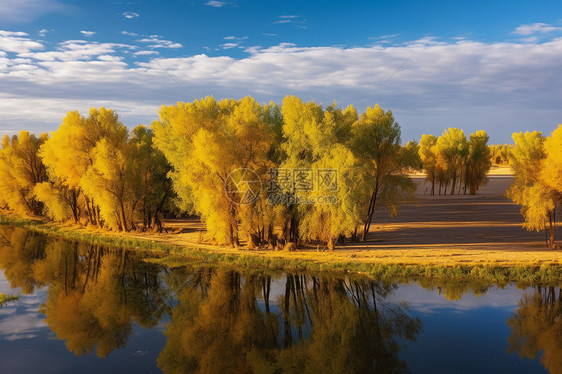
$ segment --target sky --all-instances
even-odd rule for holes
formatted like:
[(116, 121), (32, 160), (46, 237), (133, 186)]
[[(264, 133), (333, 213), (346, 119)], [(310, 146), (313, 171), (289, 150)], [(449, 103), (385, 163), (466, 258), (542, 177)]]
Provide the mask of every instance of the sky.
[(494, 144), (511, 142), (512, 132), (539, 130), (548, 136), (562, 121), (562, 1), (411, 1), (397, 0), (375, 1), (255, 1), (233, 0), (156, 1), (0, 0), (0, 133), (14, 134), (23, 129), (38, 133), (56, 130), (67, 112), (75, 109), (86, 115), (89, 108), (104, 106), (115, 110), (129, 128), (157, 120), (160, 106), (191, 101), (211, 94), (216, 98), (240, 98), (251, 95), (261, 102), (281, 102), (286, 95), (295, 95), (327, 106), (336, 101), (341, 108), (353, 103), (360, 112), (377, 103), (385, 110), (391, 110), (402, 129), (402, 140), (419, 139), (425, 133), (439, 135), (448, 127), (462, 128), (467, 135), (480, 129), (486, 130)]

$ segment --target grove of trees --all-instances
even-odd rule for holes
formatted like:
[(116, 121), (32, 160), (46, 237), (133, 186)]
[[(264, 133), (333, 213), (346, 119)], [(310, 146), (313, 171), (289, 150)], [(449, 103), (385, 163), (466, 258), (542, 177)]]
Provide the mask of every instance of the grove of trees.
[[(409, 175), (423, 166), (434, 193), (438, 184), (440, 193), (474, 193), (485, 183), (491, 157), (486, 134), (482, 129), (466, 138), (462, 130), (449, 128), (439, 138), (424, 134), (419, 145), (414, 141), (402, 145), (400, 128), (391, 111), (385, 111), (376, 105), (361, 114), (351, 105), (343, 109), (334, 104), (324, 108), (313, 101), (305, 102), (294, 96), (286, 96), (281, 105), (273, 103), (262, 105), (253, 98), (216, 100), (212, 97), (163, 107), (150, 128), (140, 125), (131, 131), (122, 124), (114, 110), (93, 107), (86, 117), (76, 111), (67, 114), (57, 131), (37, 137), (23, 130), (18, 136), (4, 136), (0, 153), (0, 207), (24, 214), (45, 215), (56, 221), (66, 221), (124, 231), (153, 229), (161, 230), (163, 212), (186, 212), (199, 215), (206, 226), (208, 241), (236, 246), (243, 242), (249, 247), (285, 245), (289, 248), (305, 243), (333, 249), (338, 240), (365, 240), (376, 211), (382, 207), (396, 215), (397, 202), (412, 195), (416, 187)], [(261, 192), (244, 205), (233, 200), (226, 191), (228, 186), (242, 189), (242, 193), (251, 192), (246, 181), (232, 180), (232, 171), (249, 169), (256, 174), (262, 185)], [(280, 193), (285, 199), (271, 199)]]
[(487, 143), (489, 138), (484, 130), (480, 130), (470, 135), (468, 140), (463, 130), (455, 128), (449, 128), (438, 138), (432, 135), (425, 134), (421, 137), (419, 147), (419, 154), (426, 177), (426, 182), (431, 183), (431, 195), (435, 195), (437, 186), (439, 195), (446, 194), (448, 187), (450, 195), (465, 193), (475, 194), (479, 188), (487, 183), (486, 173), (491, 169), (491, 153)]

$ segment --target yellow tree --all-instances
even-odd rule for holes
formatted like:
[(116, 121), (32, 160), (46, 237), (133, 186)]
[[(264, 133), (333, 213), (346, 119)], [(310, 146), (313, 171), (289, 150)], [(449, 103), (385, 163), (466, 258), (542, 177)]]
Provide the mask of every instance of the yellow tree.
[[(343, 110), (334, 103), (323, 110), (322, 106), (312, 102), (304, 103), (301, 99), (294, 96), (284, 97), (282, 110), (284, 141), (282, 146), (285, 153), (284, 159), (280, 165), (280, 170), (291, 181), (281, 189), (288, 201), (284, 210), (283, 230), (285, 242), (299, 243), (299, 238), (323, 242), (332, 248), (337, 237), (350, 235), (358, 223), (356, 177), (357, 161), (346, 144), (350, 136), (353, 123), (357, 121), (357, 112), (352, 105)], [(326, 178), (337, 178), (336, 184), (324, 183)]]
[(161, 151), (155, 148), (153, 144), (154, 132), (143, 125), (139, 125), (133, 131), (128, 145), (130, 148), (130, 159), (126, 161), (130, 163), (130, 167), (132, 175), (128, 178), (133, 192), (133, 217), (143, 221), (143, 228), (154, 228), (158, 231), (162, 231), (161, 215), (166, 206), (167, 201), (172, 197), (171, 182), (167, 176), (170, 169), (169, 165)]
[(408, 170), (419, 167), (419, 161), (417, 145), (411, 144), (406, 147), (401, 147), (401, 132), (399, 124), (395, 121), (391, 111), (384, 112), (378, 104), (374, 108), (368, 107), (365, 113), (361, 115), (359, 121), (353, 125), (352, 132), (351, 148), (363, 167), (362, 172), (364, 179), (360, 183), (365, 186), (366, 193), (363, 203), (366, 208), (363, 213), (364, 219), (362, 240), (366, 239), (376, 208), (382, 205), (388, 205), (394, 213), (397, 199), (402, 195), (410, 195), (415, 190), (415, 186), (411, 179), (405, 174)]
[(2, 139), (2, 148), (0, 151), (0, 193), (5, 203), (10, 208), (19, 213), (26, 214), (41, 214), (43, 207), (40, 201), (36, 199), (33, 191), (36, 184), (46, 181), (47, 177), (44, 164), (38, 154), (40, 146), (47, 140), (47, 134), (42, 134), (38, 137), (26, 131), (21, 130), (19, 136), (14, 136), (10, 139), (6, 134)]
[(127, 129), (119, 121), (116, 113), (110, 109), (102, 108), (91, 108), (88, 117), (82, 117), (78, 111), (68, 112), (57, 131), (53, 132), (51, 137), (41, 149), (41, 156), (47, 168), (52, 185), (50, 190), (51, 194), (45, 194), (49, 191), (42, 191), (46, 201), (65, 201), (72, 212), (73, 219), (77, 222), (80, 218), (81, 212), (85, 211), (89, 222), (97, 225), (101, 225), (100, 209), (95, 199), (95, 193), (82, 195), (83, 189), (83, 180), (88, 170), (94, 163), (93, 154), (94, 149), (103, 138), (110, 145), (118, 144), (127, 135)]
[(462, 179), (464, 161), (468, 155), (469, 149), (467, 140), (463, 130), (455, 128), (448, 128), (437, 140), (436, 147), (439, 161), (438, 162), (448, 175), (451, 182), (451, 187), (450, 194), (454, 195), (458, 180)]
[[(200, 215), (206, 224), (208, 235), (217, 242), (237, 245), (239, 241), (238, 223), (242, 210), (252, 209), (255, 205), (255, 200), (243, 208), (224, 191), (232, 172), (242, 168), (254, 171), (260, 178), (265, 175), (269, 166), (267, 160), (273, 140), (273, 134), (264, 114), (264, 109), (251, 96), (238, 100), (223, 100), (217, 103), (211, 96), (191, 103), (179, 103), (175, 106), (163, 107), (160, 112), (160, 120), (151, 124), (155, 134), (154, 144), (163, 152), (173, 169), (170, 174), (174, 189), (181, 201), (183, 206)], [(249, 236), (248, 231), (242, 234)]]
[(562, 202), (562, 125), (558, 125), (558, 128), (553, 131), (551, 135), (545, 139), (544, 145), (545, 159), (543, 160), (540, 181), (546, 185), (552, 192), (552, 202), (554, 205), (549, 213), (550, 230), (550, 244), (554, 246), (555, 236), (555, 228), (556, 222), (555, 211), (556, 206)]
[[(41, 146), (40, 155), (47, 169), (50, 181), (36, 189), (37, 198), (44, 202), (50, 214), (53, 218), (62, 220), (69, 217), (67, 212), (70, 211), (75, 222), (80, 221), (81, 209), (88, 201), (81, 202), (80, 193), (80, 181), (90, 163), (89, 152), (92, 147), (85, 139), (85, 118), (76, 111), (67, 113), (57, 131), (51, 133), (51, 137)], [(89, 219), (92, 215), (88, 204)]]
[(470, 194), (474, 195), (480, 186), (487, 184), (487, 174), (491, 167), (490, 154), (490, 150), (487, 144), (489, 138), (484, 130), (480, 130), (475, 133), (470, 135), (469, 142), (468, 156), (465, 160), (463, 181), (465, 186), (464, 191), (465, 195), (468, 188)]
[(515, 133), (512, 135), (515, 145), (510, 152), (510, 165), (514, 174), (514, 181), (505, 194), (517, 204), (521, 205), (521, 212), (525, 219), (523, 227), (529, 230), (541, 231), (546, 230), (547, 222), (549, 225), (550, 236), (548, 236), (547, 243), (552, 246), (555, 240), (554, 219), (554, 211), (557, 198), (555, 191), (542, 181), (541, 176), (542, 166), (545, 158), (544, 143), (544, 137), (540, 132), (534, 131), (535, 132)]
[(437, 160), (436, 156), (434, 152), (437, 141), (437, 137), (427, 134), (423, 134), (420, 140), (419, 147), (419, 156), (423, 166), (423, 169), (426, 175), (426, 182), (429, 181), (431, 182), (431, 195), (435, 195), (435, 185), (437, 174)]

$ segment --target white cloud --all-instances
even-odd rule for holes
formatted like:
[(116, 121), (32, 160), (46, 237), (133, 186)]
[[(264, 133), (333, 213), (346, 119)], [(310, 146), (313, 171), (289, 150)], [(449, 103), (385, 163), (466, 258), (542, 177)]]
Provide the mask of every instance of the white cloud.
[(304, 26), (305, 22), (305, 20), (301, 19), (299, 16), (295, 15), (280, 15), (277, 20), (272, 23), (275, 24), (295, 24), (295, 26), (302, 28), (306, 28), (306, 26)]
[(139, 16), (139, 14), (134, 12), (125, 12), (122, 14), (125, 18), (129, 19), (138, 18)]
[(143, 43), (151, 43), (147, 46), (150, 48), (169, 48), (173, 49), (182, 48), (182, 44), (173, 42), (168, 40), (162, 39), (162, 37), (158, 35), (151, 35), (147, 37), (139, 40), (138, 41), (138, 42)]
[(205, 5), (217, 8), (224, 7), (222, 6), (226, 5), (226, 2), (222, 1), (211, 0), (207, 2), (206, 1)]
[(556, 27), (549, 24), (543, 23), (534, 23), (532, 24), (524, 24), (517, 27), (512, 33), (517, 35), (528, 36), (526, 35), (541, 34), (548, 33), (556, 31), (562, 31), (562, 27)]
[(55, 31), (52, 29), (50, 30), (46, 29), (42, 29), (38, 31), (38, 33), (39, 37), (44, 38), (48, 32)]
[[(449, 42), (426, 38), (397, 45), (376, 45), (364, 47), (300, 47), (289, 42), (266, 48), (251, 47), (251, 54), (243, 58), (225, 56), (153, 57), (147, 47), (175, 45), (157, 34), (140, 39), (145, 49), (126, 44), (67, 41), (46, 50), (39, 50), (44, 47), (25, 33), (0, 32), (0, 68), (0, 133), (26, 127), (32, 130), (54, 130), (68, 110), (88, 108), (102, 103), (117, 110), (129, 126), (156, 119), (159, 106), (213, 94), (216, 98), (252, 95), (261, 101), (280, 101), (287, 93), (329, 104), (335, 99), (343, 106), (354, 103), (361, 112), (368, 105), (380, 103), (383, 108), (392, 110), (402, 126), (404, 140), (419, 138), (424, 132), (438, 134), (451, 125), (464, 128), (467, 133), (483, 128), (489, 132), (493, 142), (506, 142), (513, 131), (536, 129), (549, 133), (562, 118), (559, 100), (562, 95), (562, 77), (558, 63), (562, 58), (562, 38), (533, 43), (507, 42), (485, 43), (468, 40)], [(129, 62), (126, 54), (149, 57), (141, 61)], [(234, 39), (226, 39), (225, 48), (240, 42)], [(188, 91), (189, 96), (170, 76)]]
[(21, 32), (15, 32), (0, 30), (0, 51), (20, 53), (24, 53), (28, 52), (32, 50), (36, 50), (43, 49), (43, 45), (40, 43), (28, 38), (28, 34)]
[(121, 34), (129, 36), (138, 36), (138, 34), (133, 32), (123, 31), (121, 31)]
[(273, 33), (262, 33), (262, 35), (272, 37), (277, 36), (277, 34)]
[(160, 53), (157, 51), (150, 51), (144, 50), (142, 51), (135, 52), (132, 54), (139, 56), (153, 55), (157, 55)]
[(83, 30), (79, 32), (86, 37), (93, 37), (96, 33), (97, 32), (91, 31), (86, 31)]
[(237, 42), (234, 43), (226, 43), (219, 45), (224, 49), (229, 49), (238, 47), (241, 44)]
[(0, 22), (13, 24), (20, 23), (28, 23), (43, 15), (56, 12), (65, 12), (72, 8), (56, 0), (2, 0), (0, 3)]

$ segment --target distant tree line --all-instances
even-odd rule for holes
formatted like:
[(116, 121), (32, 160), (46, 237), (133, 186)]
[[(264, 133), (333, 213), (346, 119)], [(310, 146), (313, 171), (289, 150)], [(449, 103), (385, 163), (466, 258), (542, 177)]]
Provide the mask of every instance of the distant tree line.
[(492, 165), (503, 166), (509, 165), (509, 158), (510, 152), (514, 145), (512, 144), (503, 144), (499, 145), (489, 145), (491, 158), (490, 159)]
[(419, 146), (419, 154), (426, 177), (426, 182), (431, 183), (431, 195), (448, 193), (452, 195), (465, 193), (475, 194), (480, 187), (487, 183), (487, 174), (491, 166), (490, 156), (491, 152), (487, 144), (489, 138), (484, 130), (480, 130), (473, 134), (467, 139), (463, 130), (455, 128), (449, 128), (438, 138), (432, 135), (425, 134), (421, 138)]
[[(52, 219), (125, 231), (134, 230), (161, 229), (164, 212), (181, 211), (199, 215), (206, 226), (208, 239), (216, 243), (238, 246), (243, 241), (248, 247), (285, 245), (289, 249), (304, 243), (333, 248), (337, 241), (365, 239), (377, 208), (384, 207), (392, 214), (396, 214), (397, 202), (412, 195), (416, 187), (409, 175), (423, 167), (433, 185), (452, 193), (474, 193), (485, 181), (491, 158), (486, 132), (480, 130), (466, 139), (462, 130), (449, 128), (440, 138), (424, 135), (419, 146), (414, 140), (401, 145), (401, 131), (392, 114), (376, 105), (361, 114), (351, 105), (343, 109), (334, 104), (326, 107), (288, 95), (280, 105), (273, 103), (261, 105), (253, 98), (216, 100), (211, 97), (161, 108), (159, 120), (148, 127), (141, 125), (130, 131), (122, 124), (114, 110), (93, 108), (86, 117), (76, 111), (68, 113), (57, 131), (37, 137), (22, 130), (18, 136), (3, 136), (0, 154), (0, 204), (3, 209), (11, 209), (21, 214), (46, 215)], [(240, 204), (225, 192), (232, 185), (248, 194), (249, 184), (232, 178), (232, 171), (242, 168), (253, 171), (262, 183), (261, 193), (248, 203)], [(304, 178), (327, 170), (336, 171), (329, 182)], [(276, 193), (284, 194), (286, 201), (272, 203), (271, 196)], [(290, 183), (283, 183), (281, 173), (292, 174)], [(326, 195), (334, 198), (329, 204), (321, 201)], [(289, 203), (306, 198), (307, 203)]]

